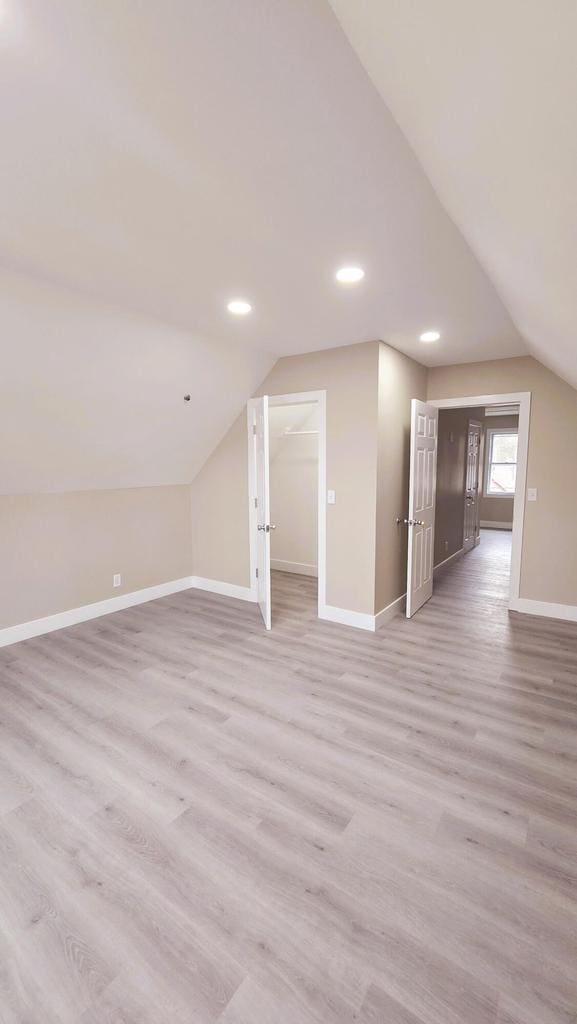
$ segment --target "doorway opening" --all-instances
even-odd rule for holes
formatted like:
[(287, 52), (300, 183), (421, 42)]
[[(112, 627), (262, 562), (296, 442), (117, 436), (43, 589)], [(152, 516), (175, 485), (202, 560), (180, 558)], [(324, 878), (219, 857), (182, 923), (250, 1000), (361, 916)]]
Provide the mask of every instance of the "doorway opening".
[[(490, 584), (496, 596), (506, 597), (509, 589), (514, 504), (517, 470), (519, 407), (492, 405), (465, 409), (439, 409), (438, 430), (437, 477), (435, 511), (434, 572), (439, 580), (447, 576), (446, 570), (464, 556), (460, 573), (473, 572), (481, 590)], [(469, 553), (480, 546), (480, 550), (471, 558)]]
[(406, 616), (411, 617), (432, 595), (435, 586), (447, 588), (456, 571), (475, 575), (481, 593), (485, 582), (514, 610), (519, 597), (520, 575), (530, 408), (530, 393), (518, 393), (436, 401), (428, 403), (413, 400), (409, 517), (409, 556)]
[(318, 471), (319, 415), (317, 402), (305, 402), (298, 404), (276, 404), (273, 396), (269, 400), (269, 466), (270, 478), (272, 619), (274, 623), (295, 624), (317, 616), (318, 594)]
[(260, 397), (248, 402), (249, 458), (249, 510), (251, 577), (266, 629), (276, 625), (302, 627), (307, 619), (316, 618), (325, 604), (326, 580), (326, 516), (325, 497), (326, 475), (326, 392), (320, 391)]

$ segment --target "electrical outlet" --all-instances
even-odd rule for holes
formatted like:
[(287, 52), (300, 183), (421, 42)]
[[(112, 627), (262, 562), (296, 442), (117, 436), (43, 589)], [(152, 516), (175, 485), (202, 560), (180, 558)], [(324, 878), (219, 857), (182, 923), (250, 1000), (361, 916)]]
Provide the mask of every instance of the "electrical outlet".
[(327, 493), (327, 503), (332, 505), (336, 504), (336, 492), (333, 490), (328, 490)]
[(113, 577), (113, 587), (117, 587), (121, 586), (121, 574), (114, 574)]

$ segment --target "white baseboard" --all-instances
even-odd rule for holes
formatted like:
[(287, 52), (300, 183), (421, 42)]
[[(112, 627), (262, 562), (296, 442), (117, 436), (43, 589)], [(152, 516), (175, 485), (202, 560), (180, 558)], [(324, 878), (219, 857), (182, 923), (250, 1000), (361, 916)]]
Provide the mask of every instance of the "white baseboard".
[(256, 591), (249, 587), (233, 584), (221, 581), (194, 576), (189, 578), (189, 587), (211, 592), (217, 594), (251, 602), (257, 602), (257, 596)]
[(465, 549), (461, 548), (445, 559), (440, 563), (435, 566), (433, 571), (435, 575), (435, 573), (442, 568), (447, 566), (461, 557), (465, 554)]
[(546, 602), (523, 598), (513, 598), (509, 605), (510, 610), (530, 615), (537, 616), (547, 617), (555, 619), (577, 622), (577, 606)]
[(384, 608), (374, 616), (375, 624), (375, 631), (398, 615), (402, 614), (405, 609), (406, 601), (406, 594), (403, 594)]
[(274, 570), (314, 577), (318, 577), (318, 567), (312, 564), (293, 562), (280, 559), (271, 559), (271, 569)]
[(345, 625), (374, 632), (404, 610), (406, 595), (404, 594), (374, 615), (363, 613), (328, 605), (322, 606), (319, 610), (319, 618)]
[(191, 587), (191, 577), (185, 577), (180, 579), (157, 585), (72, 609), (0, 630), (0, 647), (12, 644), (86, 621), (185, 590)]
[(511, 521), (507, 522), (489, 521), (481, 521), (479, 526), (483, 529), (496, 529), (512, 531), (512, 527), (513, 525)]
[(319, 608), (319, 618), (330, 621), (371, 631), (375, 631), (375, 616), (370, 614), (362, 613), (340, 608), (335, 606), (324, 605)]
[(59, 613), (6, 628), (0, 630), (0, 647), (6, 646), (115, 612), (189, 589), (200, 589), (246, 601), (257, 602), (256, 592), (248, 587), (192, 576), (157, 585), (72, 609)]

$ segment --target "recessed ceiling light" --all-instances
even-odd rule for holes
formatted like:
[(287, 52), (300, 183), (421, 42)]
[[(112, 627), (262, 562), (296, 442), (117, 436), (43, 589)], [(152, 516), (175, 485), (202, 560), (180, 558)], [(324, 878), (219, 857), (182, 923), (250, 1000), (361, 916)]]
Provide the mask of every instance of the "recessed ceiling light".
[(361, 267), (353, 266), (347, 266), (339, 269), (336, 273), (336, 279), (341, 283), (350, 284), (359, 282), (365, 276), (365, 272)]
[(251, 304), (245, 300), (240, 299), (230, 300), (227, 307), (229, 312), (238, 315), (245, 315), (251, 312), (252, 308)]
[(438, 341), (440, 338), (440, 332), (434, 330), (424, 332), (420, 336), (420, 341), (425, 343)]

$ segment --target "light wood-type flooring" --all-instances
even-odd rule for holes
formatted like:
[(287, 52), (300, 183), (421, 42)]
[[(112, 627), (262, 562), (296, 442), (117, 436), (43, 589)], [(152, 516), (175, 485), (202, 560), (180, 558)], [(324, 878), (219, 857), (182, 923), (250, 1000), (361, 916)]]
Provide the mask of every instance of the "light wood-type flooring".
[(263, 632), (256, 607), (194, 590), (3, 649), (0, 653), (0, 1019), (2, 1024), (563, 1024), (577, 1021), (577, 625), (507, 614), (508, 534), (484, 532), (481, 546), (439, 576), (434, 597), (410, 623), (401, 616), (375, 635), (316, 620), (314, 579), (275, 575), (273, 632)]

